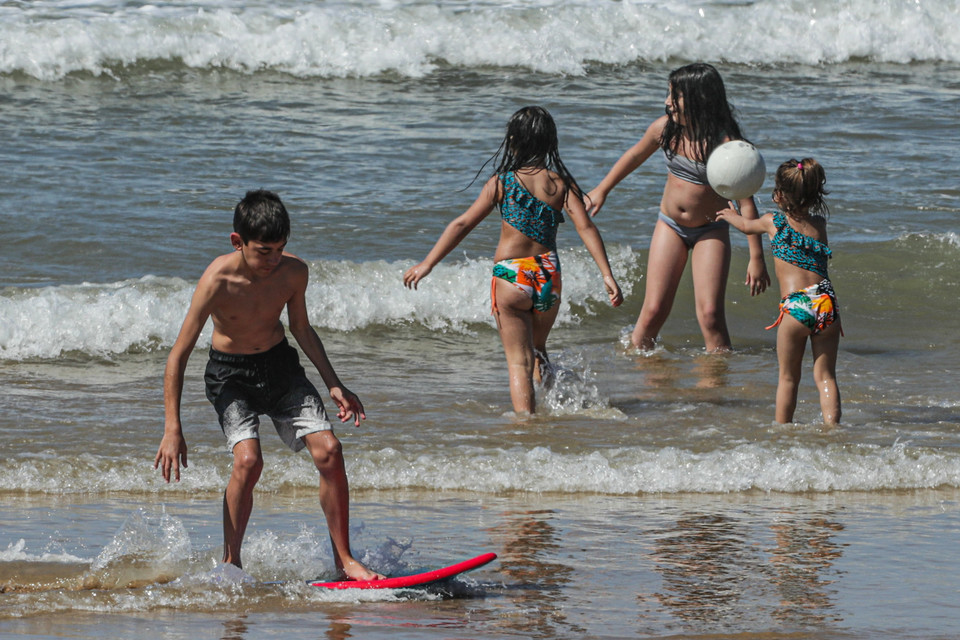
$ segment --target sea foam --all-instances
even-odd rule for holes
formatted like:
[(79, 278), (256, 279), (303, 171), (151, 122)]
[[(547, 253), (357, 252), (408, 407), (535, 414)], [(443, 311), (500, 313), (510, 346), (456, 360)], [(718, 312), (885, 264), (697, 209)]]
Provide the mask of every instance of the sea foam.
[[(0, 360), (49, 359), (72, 353), (103, 357), (135, 351), (156, 351), (172, 346), (187, 310), (196, 283), (180, 279), (148, 276), (111, 283), (50, 286), (41, 288), (10, 288), (0, 291)], [(489, 282), (491, 265), (490, 259), (449, 259), (436, 267), (415, 292), (402, 285), (402, 273), (413, 263), (321, 261), (311, 264), (311, 277), (306, 296), (310, 320), (318, 329), (349, 332), (379, 325), (418, 324), (432, 330), (467, 332), (495, 326), (490, 312)], [(584, 248), (561, 253), (565, 278), (558, 325), (575, 324), (609, 304), (596, 266)], [(636, 265), (638, 255), (627, 246), (610, 248), (610, 259), (615, 272), (623, 275)], [(211, 327), (209, 321), (197, 344), (201, 347), (209, 345)], [(630, 280), (620, 280), (626, 295), (631, 292)]]
[[(353, 490), (421, 489), (486, 493), (523, 492), (569, 494), (639, 495), (655, 493), (732, 493), (763, 491), (787, 493), (853, 491), (904, 490), (960, 486), (960, 456), (956, 452), (897, 443), (888, 446), (841, 444), (823, 446), (752, 443), (699, 452), (677, 447), (658, 448), (634, 446), (578, 453), (555, 451), (546, 446), (491, 449), (467, 446), (443, 447), (425, 453), (420, 447), (402, 451), (392, 448), (364, 451), (354, 448), (347, 464)], [(77, 458), (51, 458), (47, 463), (13, 456), (0, 462), (0, 492), (25, 492), (54, 495), (164, 492), (218, 495), (230, 470), (222, 459), (213, 464), (195, 456), (189, 472), (175, 485), (167, 485), (150, 466), (137, 459), (119, 461), (86, 454)], [(316, 487), (316, 472), (310, 464), (290, 465), (289, 459), (268, 462), (258, 487), (267, 492)], [(110, 466), (111, 474), (94, 475), (89, 469)]]
[(316, 4), (296, 0), (236, 5), (213, 0), (157, 5), (105, 0), (91, 3), (8, 3), (0, 8), (0, 73), (21, 73), (43, 80), (56, 80), (75, 72), (117, 76), (143, 65), (162, 63), (204, 70), (224, 69), (245, 73), (270, 70), (306, 77), (364, 77), (390, 73), (420, 78), (447, 64), (459, 67), (518, 67), (549, 74), (584, 74), (592, 64), (706, 60), (748, 64), (830, 64), (862, 59), (894, 63), (922, 61), (960, 61), (960, 15), (953, 0), (878, 3), (871, 0), (810, 0), (803, 2), (761, 0), (757, 2), (679, 1), (568, 2), (549, 0), (426, 3), (353, 1)]
[(78, 564), (84, 562), (84, 559), (65, 552), (51, 552), (47, 551), (36, 553), (31, 553), (27, 548), (25, 540), (21, 539), (14, 543), (9, 543), (5, 550), (0, 550), (0, 562), (36, 562), (51, 563)]

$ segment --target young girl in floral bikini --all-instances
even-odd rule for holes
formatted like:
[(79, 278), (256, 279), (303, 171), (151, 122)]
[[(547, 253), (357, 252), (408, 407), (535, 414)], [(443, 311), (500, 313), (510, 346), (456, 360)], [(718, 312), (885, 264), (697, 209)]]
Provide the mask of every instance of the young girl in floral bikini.
[(561, 160), (555, 123), (549, 113), (541, 107), (531, 106), (518, 110), (509, 120), (505, 137), (493, 159), (497, 168), (471, 207), (449, 224), (425, 259), (405, 272), (403, 284), (412, 289), (496, 207), (500, 209), (502, 222), (499, 243), (496, 251), (491, 290), (493, 310), (507, 360), (510, 392), (514, 411), (518, 414), (535, 412), (534, 376), (539, 380), (541, 367), (547, 363), (546, 340), (557, 316), (561, 291), (561, 274), (556, 242), (557, 227), (563, 220), (562, 210), (566, 210), (583, 242), (600, 269), (611, 306), (622, 304), (623, 296), (611, 270), (600, 233), (586, 213), (582, 191)]
[(744, 233), (758, 235), (764, 233), (769, 235), (782, 297), (778, 319), (768, 329), (778, 326), (777, 343), (779, 378), (776, 402), (776, 420), (784, 424), (793, 420), (806, 341), (810, 339), (814, 360), (813, 371), (820, 398), (823, 421), (828, 424), (837, 424), (841, 416), (841, 400), (836, 378), (836, 365), (839, 342), (842, 332), (836, 296), (828, 276), (827, 261), (833, 256), (827, 245), (826, 217), (828, 209), (824, 201), (825, 171), (813, 157), (800, 160), (791, 159), (781, 164), (777, 171), (773, 200), (781, 211), (764, 215), (758, 219), (748, 219), (739, 215), (732, 207), (718, 212), (716, 220), (725, 220)]

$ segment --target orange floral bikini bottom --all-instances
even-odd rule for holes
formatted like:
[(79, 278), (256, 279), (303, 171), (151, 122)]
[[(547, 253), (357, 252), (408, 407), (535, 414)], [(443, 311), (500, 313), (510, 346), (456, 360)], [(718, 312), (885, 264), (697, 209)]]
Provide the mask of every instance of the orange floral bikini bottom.
[(818, 334), (834, 323), (839, 320), (839, 309), (834, 291), (830, 280), (824, 279), (820, 283), (794, 292), (782, 298), (779, 305), (779, 314), (775, 322), (766, 328), (771, 329), (779, 325), (785, 314), (792, 316), (811, 331), (813, 335)]
[(491, 294), (493, 312), (497, 313), (496, 296), (496, 279), (501, 279), (510, 283), (525, 293), (533, 300), (533, 312), (546, 312), (559, 303), (561, 290), (560, 264), (556, 250), (536, 256), (503, 260), (494, 264)]

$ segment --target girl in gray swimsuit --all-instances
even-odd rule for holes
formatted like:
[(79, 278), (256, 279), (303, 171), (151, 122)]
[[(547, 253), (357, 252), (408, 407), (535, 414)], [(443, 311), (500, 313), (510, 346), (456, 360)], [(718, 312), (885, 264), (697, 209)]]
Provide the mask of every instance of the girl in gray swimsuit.
[[(691, 261), (697, 317), (707, 351), (728, 351), (731, 345), (724, 309), (726, 283), (729, 273), (731, 247), (727, 223), (715, 221), (715, 213), (728, 205), (707, 183), (705, 163), (713, 149), (724, 141), (743, 138), (727, 101), (723, 81), (715, 68), (708, 64), (696, 63), (679, 68), (670, 74), (665, 114), (651, 124), (641, 139), (618, 160), (598, 186), (588, 193), (591, 215), (598, 213), (610, 191), (659, 149), (664, 153), (669, 173), (660, 204), (660, 213), (651, 241), (646, 272), (644, 302), (631, 337), (632, 345), (645, 350), (652, 349), (669, 314), (686, 264)], [(764, 291), (770, 282), (759, 237), (752, 237), (748, 239), (750, 252), (746, 281), (752, 296)], [(748, 218), (757, 218), (757, 209), (752, 197), (738, 202), (741, 212)]]

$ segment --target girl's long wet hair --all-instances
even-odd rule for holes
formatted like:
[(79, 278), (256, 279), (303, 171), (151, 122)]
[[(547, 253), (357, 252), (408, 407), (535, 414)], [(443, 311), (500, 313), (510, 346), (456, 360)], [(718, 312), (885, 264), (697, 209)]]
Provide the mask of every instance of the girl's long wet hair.
[(554, 120), (547, 110), (538, 106), (527, 106), (516, 111), (508, 121), (504, 138), (495, 154), (480, 168), (473, 181), (482, 173), (487, 165), (494, 163), (496, 176), (527, 167), (544, 167), (556, 173), (561, 179), (567, 191), (583, 201), (583, 193), (578, 184), (564, 164), (559, 154), (557, 129)]
[(704, 63), (693, 63), (674, 70), (669, 77), (671, 109), (676, 113), (681, 95), (684, 103), (683, 114), (686, 125), (679, 124), (670, 116), (659, 140), (661, 149), (679, 153), (684, 133), (693, 141), (695, 157), (691, 160), (705, 162), (713, 150), (727, 137), (733, 140), (744, 139), (732, 109), (728, 102), (723, 81), (718, 71), (712, 65)]
[(781, 164), (776, 171), (774, 194), (779, 196), (777, 204), (784, 213), (793, 217), (803, 216), (806, 211), (809, 215), (829, 216), (829, 210), (824, 200), (824, 196), (830, 194), (825, 188), (825, 169), (813, 158), (809, 157), (801, 160), (791, 159)]

